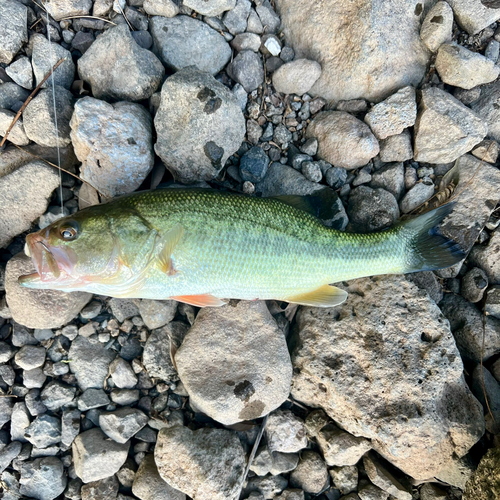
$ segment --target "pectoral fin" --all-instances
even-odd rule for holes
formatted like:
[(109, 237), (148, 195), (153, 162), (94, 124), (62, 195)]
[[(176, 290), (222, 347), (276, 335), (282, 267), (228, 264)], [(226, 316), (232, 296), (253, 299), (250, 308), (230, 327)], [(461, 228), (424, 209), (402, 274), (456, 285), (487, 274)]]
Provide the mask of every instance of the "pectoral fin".
[(198, 307), (219, 307), (225, 305), (225, 302), (214, 296), (209, 294), (202, 294), (198, 295), (194, 295), (174, 296), (170, 297), (171, 299), (186, 303)]
[(163, 242), (163, 247), (160, 253), (158, 258), (160, 267), (162, 271), (169, 275), (172, 275), (176, 273), (173, 264), (172, 259), (172, 255), (173, 251), (177, 245), (184, 233), (184, 228), (178, 224), (171, 229), (164, 237), (162, 240)]
[(334, 286), (328, 285), (324, 285), (313, 291), (291, 297), (284, 299), (291, 303), (294, 303), (302, 305), (317, 307), (332, 307), (343, 303), (347, 297), (347, 292)]

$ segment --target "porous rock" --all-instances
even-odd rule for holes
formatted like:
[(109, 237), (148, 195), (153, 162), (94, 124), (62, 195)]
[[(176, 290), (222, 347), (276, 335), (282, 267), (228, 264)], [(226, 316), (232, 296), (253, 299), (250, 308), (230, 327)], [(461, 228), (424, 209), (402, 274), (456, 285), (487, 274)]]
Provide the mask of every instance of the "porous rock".
[[(236, 433), (232, 431), (205, 427), (195, 431), (183, 426), (176, 425), (170, 428), (163, 428), (159, 433), (154, 455), (159, 474), (169, 485), (197, 500), (208, 498), (215, 500), (224, 500), (234, 497), (240, 490), (246, 462), (245, 453)], [(184, 472), (180, 475), (179, 468)]]
[(269, 450), (272, 452), (294, 453), (299, 451), (307, 446), (307, 436), (304, 421), (289, 410), (278, 410), (269, 415), (266, 427), (266, 434)]
[(297, 59), (283, 65), (273, 73), (272, 81), (276, 91), (286, 94), (295, 94), (301, 96), (305, 93), (308, 92), (321, 75), (321, 65), (315, 61), (304, 59)]
[[(175, 356), (176, 365), (182, 382), (195, 406), (215, 420), (227, 425), (246, 420), (251, 420), (263, 416), (281, 405), (288, 397), (292, 373), (292, 369), (285, 338), (268, 309), (264, 301), (240, 301), (235, 307), (228, 305), (221, 308), (205, 308), (199, 312), (195, 321)], [(210, 370), (211, 376), (207, 379), (203, 374)]]
[(0, 63), (9, 64), (21, 48), (24, 43), (28, 41), (27, 14), (27, 8), (21, 3), (14, 0), (1, 0), (0, 5)]
[(314, 451), (307, 450), (301, 454), (301, 458), (297, 467), (290, 475), (290, 484), (292, 487), (299, 488), (308, 493), (315, 494), (319, 494), (329, 482), (329, 478), (326, 464), (318, 453)]
[(187, 68), (178, 72), (166, 80), (162, 88), (161, 104), (154, 121), (158, 138), (155, 146), (155, 150), (176, 179), (183, 183), (193, 183), (202, 180), (210, 180), (216, 177), (230, 155), (238, 150), (245, 135), (245, 120), (238, 101), (228, 89), (208, 74), (193, 68)]
[[(18, 277), (36, 272), (31, 260), (23, 254), (18, 254), (9, 260), (6, 269), (6, 280), (5, 284), (7, 303), (15, 321), (29, 328), (58, 328), (66, 324), (78, 315), (81, 310), (91, 299), (92, 294), (84, 292), (75, 292), (67, 293), (55, 290), (34, 290), (22, 287), (18, 282)], [(33, 203), (31, 198), (29, 204)]]
[(136, 103), (122, 102), (111, 104), (90, 97), (86, 97), (77, 101), (70, 124), (71, 128), (71, 137), (76, 155), (81, 162), (81, 178), (88, 182), (108, 198), (132, 192), (138, 188), (151, 170), (154, 162), (152, 143), (152, 128), (151, 117), (144, 107)]
[[(383, 0), (358, 0), (354, 2), (347, 0), (330, 0), (304, 3), (293, 0), (278, 0), (276, 4), (281, 15), (282, 25), (286, 39), (291, 42), (297, 58), (315, 59), (322, 66), (322, 74), (309, 92), (313, 95), (319, 95), (329, 100), (345, 100), (363, 97), (377, 103), (403, 86), (418, 85), (425, 74), (429, 53), (419, 36), (420, 25), (423, 12), (423, 3), (407, 0), (396, 3)], [(380, 43), (381, 40), (391, 40), (390, 44)]]
[(348, 113), (341, 111), (325, 111), (316, 115), (309, 125), (306, 134), (308, 138), (314, 137), (318, 138), (318, 157), (329, 162), (333, 165), (351, 170), (367, 164), (371, 158), (375, 157), (379, 152), (379, 144), (367, 125)]
[(174, 70), (178, 71), (189, 66), (194, 66), (199, 70), (214, 75), (225, 67), (231, 56), (231, 48), (222, 35), (201, 21), (184, 15), (169, 18), (157, 16), (150, 19), (150, 27), (154, 45), (154, 51), (165, 64)]
[(418, 161), (432, 163), (447, 163), (453, 161), (470, 150), (477, 144), (482, 141), (488, 132), (487, 126), (479, 116), (448, 93), (436, 87), (432, 87), (422, 90), (417, 119), (415, 125), (414, 159)]
[[(415, 478), (431, 477), (452, 460), (453, 455), (463, 456), (484, 432), (482, 409), (465, 384), (462, 373), (463, 365), (447, 322), (433, 301), (426, 294), (400, 276), (386, 276), (356, 280), (347, 289), (349, 294), (346, 302), (340, 307), (328, 309), (303, 308), (299, 310), (297, 317), (299, 344), (292, 357), (295, 373), (292, 384), (292, 397), (308, 405), (320, 406), (347, 432), (370, 439), (374, 449), (403, 471)], [(404, 363), (406, 370), (399, 370), (400, 363)], [(388, 348), (391, 354), (389, 359), (385, 353)]]
[(435, 53), (443, 43), (450, 41), (452, 37), (453, 19), (453, 12), (449, 4), (445, 1), (440, 0), (434, 5), (427, 14), (422, 25), (420, 32), (420, 37), (429, 50)]

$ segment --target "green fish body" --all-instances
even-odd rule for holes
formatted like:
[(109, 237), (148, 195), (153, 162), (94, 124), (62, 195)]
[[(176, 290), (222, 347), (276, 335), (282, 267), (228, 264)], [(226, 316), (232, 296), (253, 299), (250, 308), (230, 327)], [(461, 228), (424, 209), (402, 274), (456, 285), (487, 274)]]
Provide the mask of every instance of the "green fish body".
[[(165, 189), (132, 194), (98, 206), (91, 207), (59, 221), (27, 238), (28, 250), (37, 267), (38, 275), (20, 279), (21, 284), (33, 288), (53, 288), (67, 291), (82, 290), (110, 296), (161, 299), (173, 298), (199, 306), (223, 304), (222, 298), (253, 299), (272, 299), (319, 306), (332, 306), (345, 300), (345, 292), (329, 284), (369, 275), (402, 273), (446, 267), (465, 257), (459, 247), (436, 232), (435, 227), (450, 212), (450, 206), (445, 206), (382, 232), (367, 234), (346, 233), (326, 227), (315, 216), (280, 199), (266, 199), (209, 190)], [(72, 236), (67, 233), (68, 227), (77, 233)], [(290, 197), (295, 205), (298, 197)]]

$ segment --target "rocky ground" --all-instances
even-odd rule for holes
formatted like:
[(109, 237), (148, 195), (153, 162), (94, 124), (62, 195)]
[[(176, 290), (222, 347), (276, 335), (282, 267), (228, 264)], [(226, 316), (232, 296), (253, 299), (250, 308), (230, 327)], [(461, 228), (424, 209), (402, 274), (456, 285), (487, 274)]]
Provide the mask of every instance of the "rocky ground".
[[(415, 0), (328, 0), (313, 2), (254, 0), (0, 0), (0, 136), (5, 132), (29, 94), (59, 59), (65, 59), (54, 73), (55, 98), (49, 78), (23, 112), (0, 155), (0, 497), (85, 500), (278, 499), (282, 500), (487, 499), (500, 497), (500, 233), (500, 174), (497, 161), (500, 137), (499, 3), (493, 0), (458, 0), (419, 2)], [(350, 293), (346, 303), (333, 309), (298, 308), (275, 302), (232, 302), (222, 309), (199, 309), (172, 301), (110, 299), (83, 293), (38, 292), (20, 288), (16, 278), (33, 270), (23, 251), (25, 233), (48, 224), (65, 214), (133, 190), (166, 187), (176, 182), (264, 196), (318, 194), (324, 201), (322, 220), (340, 230), (368, 232), (386, 228), (399, 219), (452, 199), (457, 203), (441, 230), (469, 251), (466, 261), (444, 271), (360, 279), (343, 285)], [(60, 185), (56, 146), (65, 172)]]

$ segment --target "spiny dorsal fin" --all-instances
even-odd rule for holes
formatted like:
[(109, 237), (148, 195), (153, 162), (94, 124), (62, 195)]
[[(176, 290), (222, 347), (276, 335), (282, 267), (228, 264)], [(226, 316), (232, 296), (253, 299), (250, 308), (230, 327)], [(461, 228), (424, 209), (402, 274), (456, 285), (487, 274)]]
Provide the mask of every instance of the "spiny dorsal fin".
[(332, 307), (343, 303), (347, 297), (347, 292), (334, 286), (328, 285), (324, 285), (319, 288), (310, 292), (309, 292), (284, 299), (291, 303), (294, 303), (302, 305), (317, 307)]
[(163, 247), (158, 257), (159, 265), (163, 272), (170, 275), (175, 273), (175, 269), (174, 269), (171, 256), (172, 256), (173, 251), (182, 237), (184, 233), (184, 228), (180, 224), (176, 224), (162, 239)]

